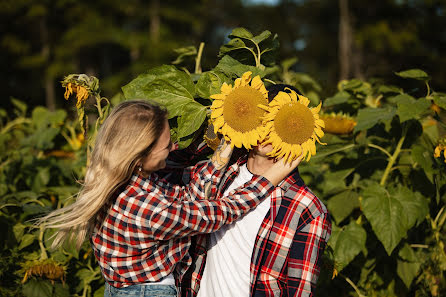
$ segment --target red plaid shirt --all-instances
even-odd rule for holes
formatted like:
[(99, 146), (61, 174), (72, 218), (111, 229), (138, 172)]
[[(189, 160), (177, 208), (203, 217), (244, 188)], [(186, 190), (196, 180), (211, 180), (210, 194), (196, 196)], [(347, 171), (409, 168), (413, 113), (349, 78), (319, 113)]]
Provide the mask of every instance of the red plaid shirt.
[[(321, 256), (331, 233), (331, 223), (325, 206), (306, 186), (296, 170), (274, 189), (271, 195), (271, 208), (265, 217), (257, 234), (250, 266), (251, 284), (249, 296), (253, 297), (266, 296), (313, 296), (320, 269)], [(191, 253), (194, 263), (183, 279), (182, 288), (182, 296), (193, 297), (197, 295), (205, 265), (208, 236), (196, 236), (196, 243), (191, 249)], [(221, 181), (217, 196), (220, 200), (225, 190), (233, 181), (238, 174), (240, 166), (245, 163), (247, 159), (241, 159), (230, 167)]]
[(222, 172), (215, 169), (211, 161), (198, 163), (191, 172), (191, 181), (187, 188), (173, 185), (153, 174), (147, 180), (135, 174), (125, 189), (116, 199), (101, 224), (95, 227), (91, 240), (94, 251), (106, 281), (115, 287), (123, 287), (136, 284), (159, 281), (169, 274), (174, 272), (178, 283), (192, 261), (188, 251), (191, 244), (191, 236), (198, 234), (216, 231), (224, 225), (232, 222), (248, 212), (251, 208), (256, 206), (271, 193), (274, 188), (270, 182), (261, 176), (256, 176), (239, 191), (232, 191), (230, 196), (224, 199), (214, 200), (204, 200), (209, 184), (212, 198), (216, 191), (216, 185), (221, 178)]

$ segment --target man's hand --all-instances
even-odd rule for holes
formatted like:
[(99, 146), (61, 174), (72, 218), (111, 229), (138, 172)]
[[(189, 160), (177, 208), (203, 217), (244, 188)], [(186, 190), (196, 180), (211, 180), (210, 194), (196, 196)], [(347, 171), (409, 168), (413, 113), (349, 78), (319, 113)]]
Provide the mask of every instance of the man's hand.
[(263, 175), (266, 178), (274, 185), (276, 186), (293, 171), (300, 163), (303, 157), (302, 153), (297, 159), (289, 163), (285, 163), (283, 159), (283, 158), (274, 163)]

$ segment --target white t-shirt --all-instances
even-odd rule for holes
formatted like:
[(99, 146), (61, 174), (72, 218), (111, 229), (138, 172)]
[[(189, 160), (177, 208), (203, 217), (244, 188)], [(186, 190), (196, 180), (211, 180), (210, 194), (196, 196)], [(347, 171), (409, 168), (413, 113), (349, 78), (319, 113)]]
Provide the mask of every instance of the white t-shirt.
[[(270, 208), (271, 198), (268, 197), (252, 211), (242, 218), (238, 220), (233, 224), (222, 227), (219, 231), (215, 232), (210, 235), (210, 245), (207, 255), (205, 268), (197, 297), (240, 297), (249, 296), (250, 286), (250, 267), (252, 254), (257, 233), (264, 218)], [(225, 192), (224, 197), (232, 190), (242, 185), (251, 179), (252, 175), (248, 170), (245, 163), (240, 169), (240, 173)]]

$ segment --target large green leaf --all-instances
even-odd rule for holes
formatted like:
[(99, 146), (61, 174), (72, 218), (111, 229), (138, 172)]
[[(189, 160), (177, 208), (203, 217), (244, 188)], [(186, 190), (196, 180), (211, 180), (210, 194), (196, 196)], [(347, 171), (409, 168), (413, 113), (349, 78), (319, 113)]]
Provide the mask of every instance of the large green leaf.
[(425, 81), (429, 80), (429, 77), (427, 73), (422, 70), (418, 69), (412, 69), (408, 70), (400, 72), (396, 72), (395, 74), (401, 77), (406, 78), (410, 78)]
[(406, 219), (406, 228), (408, 229), (412, 228), (415, 224), (419, 224), (424, 221), (429, 211), (428, 206), (428, 202), (419, 192), (415, 192), (406, 187), (402, 186), (398, 186), (396, 189), (392, 189), (392, 195), (403, 205), (404, 215), (401, 219)]
[(209, 99), (211, 95), (215, 94), (220, 93), (222, 84), (225, 82), (231, 85), (232, 80), (222, 73), (217, 71), (210, 71), (202, 74), (199, 79), (196, 85), (196, 90), (199, 97)]
[(143, 88), (144, 92), (145, 98), (151, 101), (154, 101), (165, 107), (167, 110), (170, 118), (181, 115), (184, 106), (194, 101), (195, 87), (190, 79), (191, 86), (187, 84), (176, 80), (170, 80), (156, 79), (151, 83), (147, 85)]
[(236, 29), (235, 27), (229, 35), (230, 38), (237, 37), (245, 39), (249, 39), (249, 40), (253, 38), (253, 36), (251, 32), (250, 32), (246, 29), (242, 27), (237, 27)]
[(430, 101), (425, 99), (426, 98), (421, 98), (417, 100), (407, 95), (399, 95), (398, 97), (405, 99), (397, 102), (397, 113), (400, 119), (400, 122), (404, 122), (411, 119), (419, 119), (420, 115), (424, 112), (430, 107), (431, 103)]
[(342, 231), (338, 234), (336, 242), (334, 249), (334, 257), (336, 265), (336, 269), (340, 272), (345, 267), (365, 248), (366, 238), (367, 237), (366, 232), (363, 228), (354, 222), (351, 222), (348, 226), (343, 227)]
[(406, 286), (408, 288), (409, 288), (413, 280), (417, 275), (421, 266), (420, 262), (412, 248), (406, 243), (400, 250), (398, 255), (397, 266), (397, 273)]
[(167, 80), (174, 79), (181, 75), (182, 72), (178, 70), (175, 66), (169, 65), (164, 65), (162, 66), (156, 67), (148, 71), (147, 73), (139, 75), (139, 76), (126, 85), (122, 87), (123, 94), (127, 100), (132, 99), (146, 99), (145, 94), (144, 87), (156, 79), (163, 79)]
[(355, 132), (365, 130), (371, 128), (377, 124), (381, 122), (387, 122), (391, 121), (397, 111), (393, 107), (382, 108), (375, 108), (367, 107), (359, 110), (357, 118), (357, 124), (354, 129)]
[(330, 198), (327, 204), (328, 209), (335, 220), (338, 224), (343, 221), (347, 217), (348, 217), (352, 211), (356, 208), (358, 208), (360, 204), (359, 205), (358, 195), (356, 192), (349, 190), (340, 193)]
[(446, 94), (442, 93), (435, 93), (434, 95), (433, 93), (434, 103), (436, 104), (441, 107), (441, 108), (446, 110)]
[(187, 104), (183, 107), (182, 114), (178, 119), (178, 128), (177, 132), (178, 136), (176, 137), (182, 138), (191, 134), (200, 128), (206, 117), (206, 113), (207, 109), (206, 107), (194, 101)]
[(428, 203), (426, 199), (422, 197), (420, 193), (411, 190), (403, 186), (399, 186), (388, 190), (377, 184), (372, 184), (365, 189), (363, 193), (363, 211), (367, 219), (370, 223), (374, 232), (383, 245), (386, 251), (389, 255), (400, 241), (406, 234), (407, 230), (411, 228), (417, 223), (423, 221), (428, 212)]
[(53, 287), (49, 281), (45, 280), (40, 280), (30, 279), (30, 280), (26, 282), (23, 286), (23, 294), (27, 297), (46, 297), (53, 296)]
[(377, 184), (373, 184), (366, 188), (363, 193), (363, 202), (362, 206), (364, 214), (370, 223), (375, 234), (381, 242), (389, 255), (400, 241), (405, 235), (408, 228), (406, 226), (406, 220), (402, 203), (384, 188)]

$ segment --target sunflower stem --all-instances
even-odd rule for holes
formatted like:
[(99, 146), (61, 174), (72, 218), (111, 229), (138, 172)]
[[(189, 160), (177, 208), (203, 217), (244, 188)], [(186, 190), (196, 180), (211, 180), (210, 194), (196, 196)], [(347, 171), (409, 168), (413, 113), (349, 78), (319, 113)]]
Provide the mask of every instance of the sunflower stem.
[(367, 144), (367, 146), (378, 149), (379, 150), (386, 154), (390, 159), (392, 157), (390, 153), (388, 151), (381, 147), (377, 145), (373, 144)]
[(353, 282), (351, 279), (341, 274), (341, 275), (350, 285), (355, 291), (358, 295), (360, 297), (367, 297), (364, 295), (362, 295), (361, 291), (359, 289)]
[(387, 178), (392, 169), (393, 165), (397, 159), (400, 152), (401, 152), (401, 148), (406, 136), (407, 129), (403, 129), (403, 134), (399, 141), (395, 150), (393, 154), (389, 159), (389, 161), (386, 168), (381, 180), (380, 183), (381, 186), (384, 186)]
[(39, 237), (38, 240), (41, 251), (40, 259), (45, 260), (43, 259), (48, 259), (48, 257), (45, 246), (44, 245), (43, 239), (44, 231), (44, 226), (42, 225), (40, 225)]
[(427, 81), (425, 81), (425, 82), (427, 89), (427, 93), (426, 97), (429, 97), (430, 95), (430, 87)]
[(258, 55), (257, 56), (256, 63), (256, 67), (259, 68), (260, 68), (261, 62), (260, 64), (261, 54), (260, 49), (257, 43), (254, 42), (255, 46), (256, 46)]
[(205, 43), (203, 42), (201, 42), (199, 46), (199, 47), (196, 59), (195, 68), (195, 72), (196, 74), (200, 74), (202, 73), (201, 64), (201, 59), (203, 51), (203, 50)]

